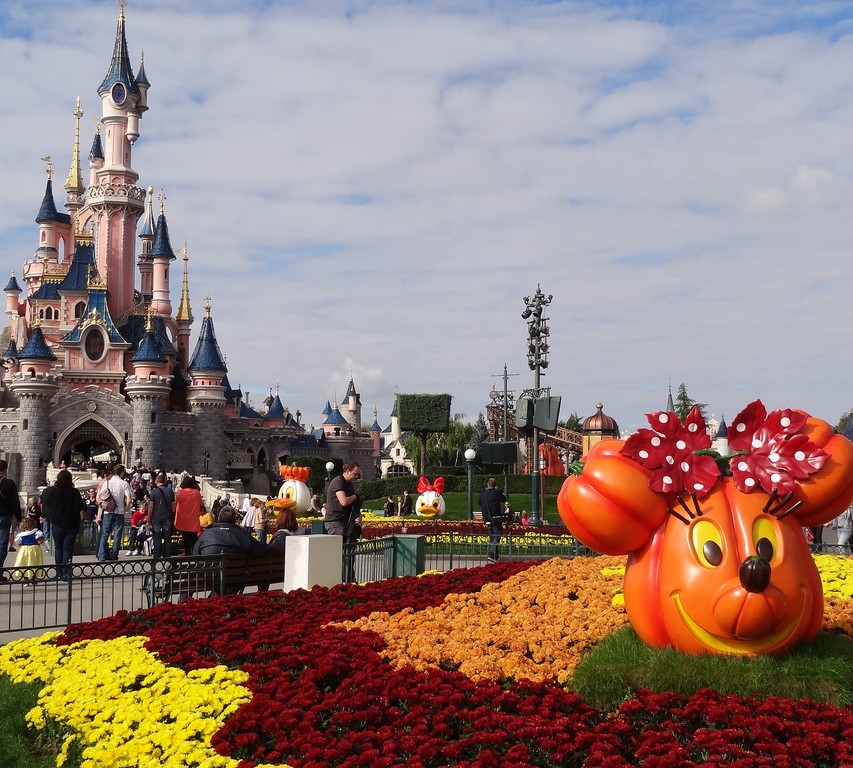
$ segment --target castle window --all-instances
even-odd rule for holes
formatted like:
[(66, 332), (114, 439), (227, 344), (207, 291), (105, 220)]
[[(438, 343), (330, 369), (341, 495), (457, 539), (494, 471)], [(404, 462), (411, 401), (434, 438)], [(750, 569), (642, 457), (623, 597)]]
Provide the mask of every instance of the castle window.
[(78, 319), (83, 316), (86, 307), (86, 303), (81, 301), (74, 305), (74, 318)]
[(96, 328), (91, 328), (87, 333), (84, 340), (84, 351), (88, 359), (93, 362), (97, 362), (104, 356), (105, 350), (105, 342), (104, 337), (100, 330)]
[(22, 430), (27, 430), (28, 428), (28, 419), (23, 419), (22, 424)]
[(54, 318), (54, 311), (52, 307), (47, 307), (44, 311), (44, 319), (49, 320), (53, 320)]

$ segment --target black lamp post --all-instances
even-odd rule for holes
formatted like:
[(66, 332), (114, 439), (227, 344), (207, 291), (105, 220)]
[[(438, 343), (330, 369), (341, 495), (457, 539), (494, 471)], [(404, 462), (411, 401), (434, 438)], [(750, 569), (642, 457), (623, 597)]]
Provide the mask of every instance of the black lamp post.
[(325, 466), (326, 471), (325, 484), (325, 490), (327, 493), (329, 484), (331, 480), (331, 475), (334, 470), (335, 466), (333, 462), (329, 460)]
[(207, 451), (203, 451), (203, 472), (205, 476), (207, 476), (209, 467), (210, 453)]
[[(534, 386), (532, 392), (535, 414), (535, 402), (543, 396), (540, 385), (541, 371), (547, 368), (549, 347), (547, 342), (550, 330), (547, 324), (547, 318), (543, 318), (543, 310), (551, 304), (552, 295), (545, 296), (538, 285), (534, 297), (524, 296), (525, 309), (520, 316), (528, 322), (528, 347), (527, 356), (529, 368), (534, 372)], [(534, 423), (532, 433), (532, 456), (528, 456), (528, 464), (532, 466), (532, 482), (531, 525), (541, 525), (539, 497), (539, 463), (538, 458), (539, 432), (534, 416)]]

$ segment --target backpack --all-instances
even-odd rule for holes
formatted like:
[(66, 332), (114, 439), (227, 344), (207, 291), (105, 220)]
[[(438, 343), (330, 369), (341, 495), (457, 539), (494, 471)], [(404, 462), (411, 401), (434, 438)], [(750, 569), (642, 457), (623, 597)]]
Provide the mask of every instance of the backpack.
[(104, 481), (99, 487), (96, 496), (98, 508), (104, 513), (113, 513), (117, 507), (116, 502), (109, 489), (108, 481)]

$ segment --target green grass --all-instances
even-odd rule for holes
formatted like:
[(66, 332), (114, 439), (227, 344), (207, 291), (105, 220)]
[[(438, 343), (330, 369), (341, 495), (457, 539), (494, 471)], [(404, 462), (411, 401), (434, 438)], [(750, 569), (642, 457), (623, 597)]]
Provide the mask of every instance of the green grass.
[(48, 768), (55, 765), (55, 752), (47, 754), (38, 750), (37, 746), (29, 736), (25, 728), (25, 715), (36, 703), (41, 684), (13, 684), (8, 677), (0, 675), (0, 742), (0, 765), (4, 768)]
[(631, 628), (625, 627), (607, 638), (590, 651), (575, 671), (570, 687), (594, 706), (610, 712), (641, 687), (660, 692), (669, 691), (690, 694), (705, 686), (723, 693), (762, 698), (776, 696), (793, 699), (810, 699), (843, 706), (853, 703), (853, 640), (841, 634), (821, 633), (813, 642), (805, 644), (780, 657), (762, 656), (751, 658), (727, 656), (690, 656), (667, 649), (652, 649), (645, 646)]
[[(443, 520), (464, 521), (468, 519), (468, 504), (467, 493), (444, 493), (443, 497), (445, 501), (446, 511)], [(510, 505), (518, 517), (524, 508), (530, 511), (531, 505), (531, 498), (529, 494), (509, 494)], [(556, 507), (556, 495), (546, 495), (544, 508), (546, 520), (550, 524), (559, 524), (560, 520)], [(385, 502), (385, 498), (367, 500), (362, 503), (363, 508), (376, 511), (381, 513)], [(479, 510), (478, 503), (480, 489), (476, 489), (473, 496), (473, 505), (475, 510)], [(414, 494), (413, 504), (418, 495)]]

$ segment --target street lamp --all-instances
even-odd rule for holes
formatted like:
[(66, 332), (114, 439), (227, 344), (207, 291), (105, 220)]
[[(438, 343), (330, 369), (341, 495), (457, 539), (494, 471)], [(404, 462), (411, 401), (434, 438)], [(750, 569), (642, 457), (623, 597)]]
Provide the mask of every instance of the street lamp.
[(335, 468), (335, 464), (331, 461), (328, 461), (325, 466), (326, 471), (325, 486), (325, 490), (327, 494), (329, 484), (331, 479), (331, 475)]
[[(528, 348), (527, 352), (528, 366), (534, 373), (534, 387), (531, 393), (535, 411), (535, 403), (542, 395), (540, 384), (541, 371), (548, 368), (548, 343), (549, 329), (546, 318), (542, 318), (543, 310), (551, 303), (552, 295), (545, 296), (541, 291), (541, 287), (537, 285), (537, 290), (533, 297), (524, 296), (525, 309), (520, 316), (528, 322)], [(528, 463), (532, 465), (532, 482), (531, 525), (541, 525), (539, 497), (539, 464), (538, 459), (539, 431), (534, 417), (532, 436), (532, 456), (528, 457)]]
[(473, 497), (472, 474), (473, 462), (476, 456), (476, 450), (469, 448), (464, 452), (464, 456), (467, 466), (467, 500), (468, 518), (469, 522), (473, 521)]
[(540, 480), (541, 508), (542, 523), (545, 523), (545, 492), (544, 471), (547, 465), (547, 463), (544, 455), (540, 455), (539, 458)]

